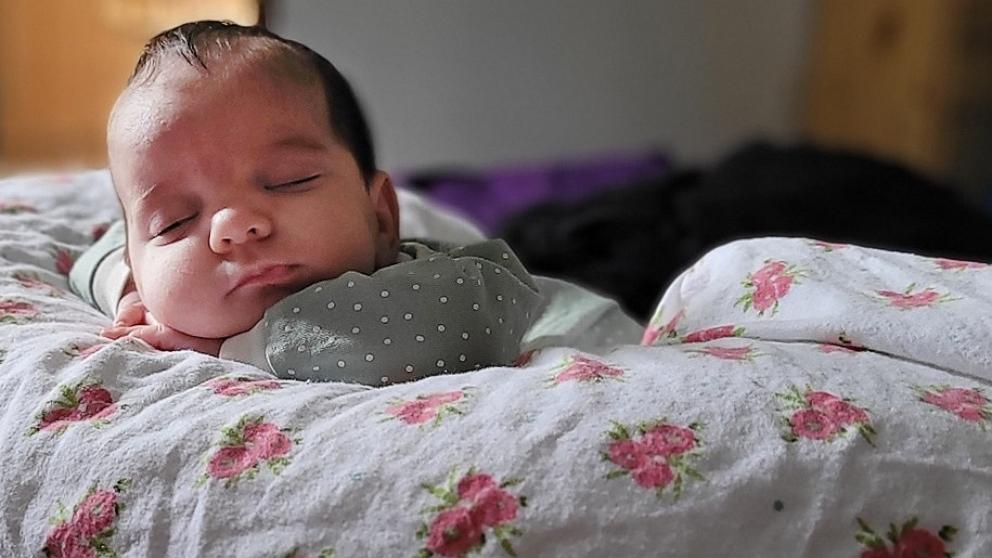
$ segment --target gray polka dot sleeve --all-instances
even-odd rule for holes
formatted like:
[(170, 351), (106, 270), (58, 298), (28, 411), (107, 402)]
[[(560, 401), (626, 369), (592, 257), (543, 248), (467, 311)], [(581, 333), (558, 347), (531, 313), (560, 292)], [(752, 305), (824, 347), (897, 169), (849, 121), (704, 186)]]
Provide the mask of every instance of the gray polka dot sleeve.
[(400, 250), (412, 258), (366, 275), (356, 272), (346, 273), (335, 279), (316, 283), (272, 306), (255, 328), (256, 338), (264, 339), (266, 359), (276, 376), (292, 379), (353, 382), (369, 385), (382, 385), (440, 374), (468, 371), (486, 366), (509, 364), (518, 356), (522, 337), (537, 316), (542, 299), (532, 278), (502, 240), (492, 240), (456, 249), (429, 242), (403, 242)]

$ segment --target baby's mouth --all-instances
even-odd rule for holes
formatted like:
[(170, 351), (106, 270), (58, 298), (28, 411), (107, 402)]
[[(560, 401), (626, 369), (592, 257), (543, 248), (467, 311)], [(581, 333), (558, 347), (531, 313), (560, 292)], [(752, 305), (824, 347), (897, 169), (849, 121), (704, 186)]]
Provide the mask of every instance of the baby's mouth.
[(297, 285), (302, 279), (302, 266), (295, 264), (268, 264), (247, 269), (234, 276), (229, 293), (242, 289), (273, 287), (287, 287)]

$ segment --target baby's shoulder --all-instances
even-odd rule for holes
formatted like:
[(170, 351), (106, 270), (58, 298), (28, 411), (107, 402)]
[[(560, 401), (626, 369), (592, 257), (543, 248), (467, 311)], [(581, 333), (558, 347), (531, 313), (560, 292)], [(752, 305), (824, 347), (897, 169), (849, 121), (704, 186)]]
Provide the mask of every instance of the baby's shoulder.
[(462, 258), (477, 258), (501, 262), (516, 257), (503, 239), (490, 239), (466, 245), (461, 245), (443, 242), (431, 239), (407, 239), (400, 243), (400, 254), (406, 256), (405, 261), (426, 259), (432, 261), (436, 261), (444, 257), (453, 259)]

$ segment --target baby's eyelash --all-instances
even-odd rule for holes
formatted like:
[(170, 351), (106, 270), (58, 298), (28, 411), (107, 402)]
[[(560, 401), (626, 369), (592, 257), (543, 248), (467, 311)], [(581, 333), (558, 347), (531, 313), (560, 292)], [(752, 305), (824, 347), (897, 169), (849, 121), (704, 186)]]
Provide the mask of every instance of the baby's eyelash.
[(295, 186), (299, 186), (312, 181), (323, 175), (319, 174), (316, 174), (301, 179), (275, 185), (267, 187), (267, 189), (272, 190), (276, 190), (284, 188), (290, 188)]
[(159, 237), (169, 233), (187, 222), (195, 217), (195, 215), (174, 222), (163, 229), (154, 235), (155, 237)]

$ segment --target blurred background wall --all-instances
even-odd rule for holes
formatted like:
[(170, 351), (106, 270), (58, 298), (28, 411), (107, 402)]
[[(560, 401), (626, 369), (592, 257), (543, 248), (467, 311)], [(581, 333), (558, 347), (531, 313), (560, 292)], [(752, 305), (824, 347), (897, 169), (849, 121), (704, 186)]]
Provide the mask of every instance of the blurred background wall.
[(751, 3), (734, 0), (654, 0), (533, 2), (528, 0), (393, 2), (291, 0), (273, 3), (269, 10), (272, 29), (296, 38), (325, 54), (353, 81), (370, 114), (385, 165), (407, 168), (443, 164), (484, 165), (658, 147), (690, 160), (710, 159), (752, 134), (788, 139), (796, 134), (802, 70), (809, 36), (810, 0), (763, 0)]
[(728, 0), (523, 1), (439, 0), (372, 2), (361, 0), (0, 0), (0, 170), (105, 165), (103, 126), (112, 101), (124, 83), (144, 41), (154, 33), (184, 20), (222, 16), (247, 24), (263, 18), (272, 29), (310, 45), (331, 59), (353, 80), (368, 108), (385, 168), (408, 170), (442, 165), (472, 167), (650, 149), (663, 150), (680, 162), (707, 163), (749, 137), (811, 140), (819, 144), (854, 149), (953, 180), (965, 192), (985, 198), (992, 178), (992, 159), (987, 156), (992, 139), (992, 72), (987, 71), (992, 53), (992, 4), (978, 0), (761, 0), (745, 3)]

